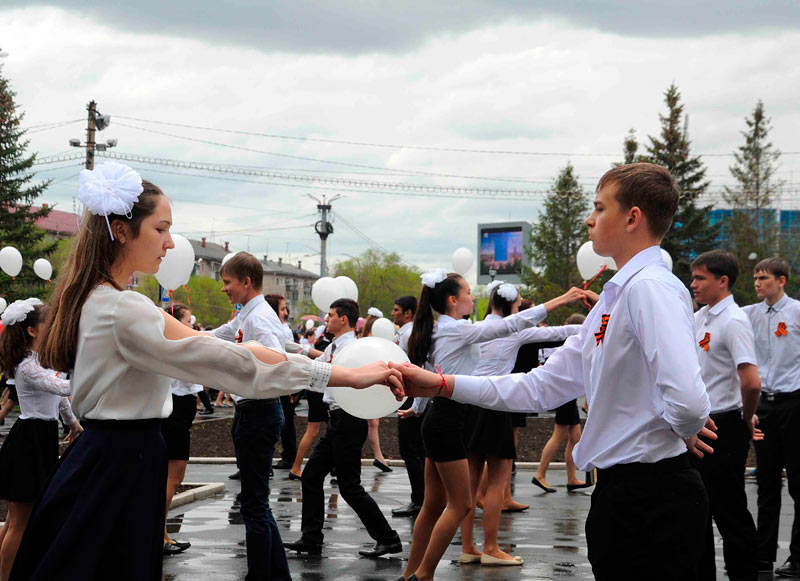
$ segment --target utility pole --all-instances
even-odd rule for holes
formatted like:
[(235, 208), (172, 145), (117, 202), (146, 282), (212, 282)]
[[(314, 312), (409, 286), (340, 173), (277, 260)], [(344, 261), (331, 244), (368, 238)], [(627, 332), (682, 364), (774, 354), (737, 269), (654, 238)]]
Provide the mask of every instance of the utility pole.
[(82, 144), (80, 140), (75, 138), (69, 140), (69, 145), (73, 147), (85, 147), (86, 152), (85, 159), (85, 168), (93, 171), (94, 167), (95, 151), (103, 152), (117, 145), (117, 139), (109, 139), (104, 143), (96, 144), (96, 131), (103, 131), (110, 123), (110, 116), (98, 113), (96, 101), (92, 100), (87, 106), (87, 119), (86, 142)]
[(334, 231), (333, 226), (328, 220), (328, 214), (332, 209), (332, 202), (342, 197), (341, 195), (336, 195), (328, 201), (324, 194), (321, 201), (317, 198), (307, 193), (306, 196), (317, 202), (317, 209), (319, 210), (321, 218), (315, 225), (315, 232), (319, 235), (321, 242), (320, 253), (321, 257), (320, 270), (320, 277), (327, 277), (327, 239)]
[(86, 169), (92, 170), (94, 169), (95, 139), (96, 126), (95, 125), (95, 117), (97, 113), (96, 103), (93, 99), (87, 106), (88, 115), (86, 139), (86, 161), (85, 163)]

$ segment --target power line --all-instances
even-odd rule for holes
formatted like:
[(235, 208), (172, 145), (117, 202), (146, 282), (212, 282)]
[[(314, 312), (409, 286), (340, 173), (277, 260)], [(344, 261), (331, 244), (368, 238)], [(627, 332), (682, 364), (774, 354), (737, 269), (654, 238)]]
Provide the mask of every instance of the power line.
[(46, 123), (30, 126), (23, 129), (27, 132), (32, 132), (30, 131), (42, 128), (53, 128), (62, 126), (82, 121), (80, 118), (72, 120)]
[[(160, 125), (224, 133), (245, 135), (278, 139), (355, 146), (394, 149), (400, 149), (499, 155), (579, 157), (622, 157), (621, 153), (573, 152), (554, 152), (480, 149), (413, 145), (403, 144), (391, 144), (345, 140), (291, 136), (277, 134), (217, 128), (212, 127), (159, 121), (119, 115), (115, 115), (117, 118)], [(705, 156), (724, 157), (733, 156), (735, 153), (707, 153), (698, 155)], [(782, 155), (798, 155), (800, 152), (782, 152)]]

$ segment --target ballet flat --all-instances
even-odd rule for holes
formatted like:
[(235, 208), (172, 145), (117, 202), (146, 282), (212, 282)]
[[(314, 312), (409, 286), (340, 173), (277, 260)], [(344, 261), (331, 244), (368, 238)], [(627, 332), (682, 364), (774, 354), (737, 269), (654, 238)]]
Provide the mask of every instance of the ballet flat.
[(555, 488), (545, 486), (545, 485), (540, 482), (536, 476), (534, 476), (531, 481), (532, 483), (548, 493), (553, 493), (557, 492)]
[(502, 559), (493, 557), (489, 555), (483, 554), (480, 559), (481, 565), (488, 566), (520, 566), (524, 563), (523, 559), (519, 557), (515, 557), (510, 560)]
[(458, 561), (462, 564), (473, 564), (480, 563), (484, 555), (481, 553), (480, 555), (476, 555), (462, 552)]
[(567, 484), (567, 491), (570, 492), (580, 489), (587, 488), (594, 486), (594, 483), (590, 482), (585, 482), (587, 483), (579, 484)]

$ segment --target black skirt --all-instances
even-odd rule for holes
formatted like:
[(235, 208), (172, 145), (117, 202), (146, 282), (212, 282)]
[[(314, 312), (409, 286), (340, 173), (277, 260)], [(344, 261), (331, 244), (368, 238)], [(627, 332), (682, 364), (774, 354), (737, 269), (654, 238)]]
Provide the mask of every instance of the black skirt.
[(555, 409), (555, 416), (554, 423), (561, 425), (565, 425), (570, 426), (580, 424), (580, 419), (577, 404), (577, 400), (572, 400)]
[(307, 422), (327, 422), (328, 418), (328, 405), (323, 402), (323, 393), (306, 390), (306, 397), (308, 404), (308, 409)]
[(470, 406), (465, 405), (447, 398), (435, 397), (431, 402), (423, 417), (421, 429), (425, 456), (436, 462), (444, 462), (467, 459), (467, 443), (470, 434), (465, 432), (466, 416)]
[(161, 428), (167, 449), (167, 456), (169, 460), (188, 460), (190, 455), (190, 432), (196, 413), (197, 396), (193, 394), (180, 396), (172, 394), (173, 410), (170, 416), (163, 421)]
[(50, 482), (33, 511), (16, 557), (10, 577), (12, 581), (82, 580), (151, 581), (161, 580), (167, 468), (166, 450), (160, 428), (161, 419), (129, 421), (83, 421), (84, 431), (63, 455)]
[(512, 413), (479, 408), (474, 421), (474, 427), (468, 445), (468, 450), (472, 453), (487, 457), (492, 457), (504, 459), (516, 459), (516, 451), (513, 434)]
[(0, 449), (0, 498), (15, 502), (34, 502), (45, 488), (58, 461), (58, 445), (59, 429), (57, 420), (29, 419), (17, 419)]

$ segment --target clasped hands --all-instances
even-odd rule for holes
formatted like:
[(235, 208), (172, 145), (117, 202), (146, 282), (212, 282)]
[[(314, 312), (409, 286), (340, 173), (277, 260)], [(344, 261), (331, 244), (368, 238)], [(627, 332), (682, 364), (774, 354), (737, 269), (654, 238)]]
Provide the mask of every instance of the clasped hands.
[[(440, 394), (442, 383), (442, 378), (439, 374), (427, 371), (410, 363), (399, 363), (378, 361), (355, 369), (350, 370), (351, 376), (347, 384), (356, 389), (361, 389), (380, 384), (388, 386), (398, 401), (406, 396), (415, 397), (432, 397)], [(453, 383), (453, 375), (445, 376), (451, 391)]]

